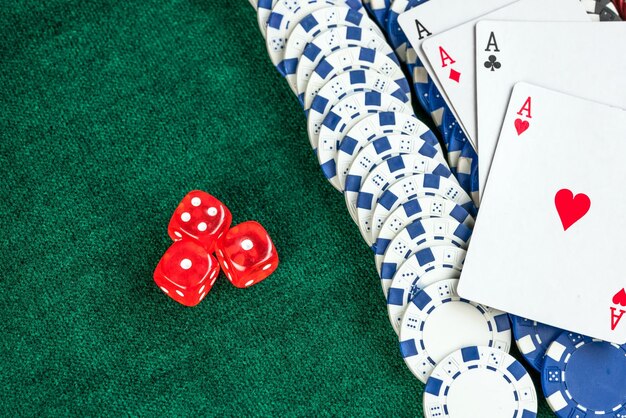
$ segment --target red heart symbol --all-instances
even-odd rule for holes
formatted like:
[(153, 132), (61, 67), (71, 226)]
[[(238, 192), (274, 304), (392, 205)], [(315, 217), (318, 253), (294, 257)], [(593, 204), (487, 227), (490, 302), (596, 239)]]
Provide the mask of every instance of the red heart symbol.
[(529, 122), (527, 121), (522, 121), (520, 118), (516, 119), (514, 123), (518, 136), (522, 134), (524, 132), (529, 128)]
[(626, 306), (626, 290), (623, 288), (613, 296), (612, 300), (613, 304), (624, 306)]
[(560, 189), (555, 196), (555, 205), (563, 226), (564, 230), (566, 230), (585, 215), (590, 208), (591, 203), (589, 197), (585, 194), (581, 193), (574, 196), (572, 192), (568, 189)]

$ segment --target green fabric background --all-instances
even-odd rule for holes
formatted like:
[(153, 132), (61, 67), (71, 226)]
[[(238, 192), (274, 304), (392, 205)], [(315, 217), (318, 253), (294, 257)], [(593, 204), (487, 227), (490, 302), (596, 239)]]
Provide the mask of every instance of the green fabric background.
[[(244, 0), (132, 0), (126, 1), (28, 0), (0, 2), (0, 179), (2, 226), (0, 257), (0, 416), (196, 415), (223, 416), (263, 415), (421, 416), (422, 385), (409, 373), (400, 356), (370, 254), (345, 210), (343, 199), (323, 178), (308, 144), (304, 116), (297, 102), (268, 59), (252, 7)], [(282, 260), (277, 272), (264, 282), (244, 291), (229, 285), (223, 275), (202, 304), (188, 309), (167, 298), (152, 282), (152, 271), (170, 243), (166, 230), (170, 215), (186, 191), (198, 188), (214, 194), (231, 208), (235, 224), (252, 218), (262, 223), (272, 235)], [(543, 403), (542, 417), (552, 416)]]

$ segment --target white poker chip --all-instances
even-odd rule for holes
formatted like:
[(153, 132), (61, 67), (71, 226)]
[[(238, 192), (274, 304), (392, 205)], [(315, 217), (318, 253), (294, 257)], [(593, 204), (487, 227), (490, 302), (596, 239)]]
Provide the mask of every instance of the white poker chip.
[(311, 75), (307, 85), (305, 94), (300, 98), (304, 108), (308, 109), (321, 88), (332, 78), (337, 75), (353, 69), (367, 69), (372, 70), (387, 76), (395, 81), (401, 88), (406, 93), (410, 94), (410, 87), (405, 75), (396, 60), (395, 55), (388, 56), (380, 53), (373, 49), (361, 47), (348, 47), (336, 51), (321, 60)]
[(376, 225), (374, 232), (369, 238), (373, 240), (372, 248), (375, 253), (375, 262), (377, 271), (380, 275), (380, 270), (384, 257), (384, 253), (377, 253), (376, 247), (384, 248), (388, 247), (389, 243), (401, 230), (416, 220), (445, 217), (454, 219), (468, 227), (469, 229), (473, 229), (474, 223), (474, 218), (462, 207), (451, 201), (440, 196), (433, 196), (423, 195), (411, 199), (403, 203), (392, 212), (391, 212), (382, 225)]
[(452, 245), (428, 247), (415, 253), (404, 262), (397, 271), (387, 292), (387, 304), (389, 319), (396, 333), (400, 333), (400, 326), (406, 307), (417, 293), (428, 286), (439, 281), (459, 278), (467, 251)]
[(354, 221), (359, 225), (359, 211), (362, 212), (360, 216), (364, 219), (371, 219), (371, 212), (375, 207), (379, 198), (388, 187), (403, 178), (413, 174), (422, 174), (426, 173), (433, 174), (448, 178), (453, 177), (446, 164), (436, 164), (436, 160), (428, 165), (426, 160), (410, 155), (399, 155), (394, 157), (389, 158), (382, 163), (373, 168), (364, 181), (360, 182), (354, 181), (347, 175), (344, 194), (347, 206), (350, 214)]
[(405, 177), (392, 185), (380, 196), (373, 209), (368, 206), (357, 209), (358, 225), (362, 232), (370, 231), (370, 237), (369, 242), (374, 242), (375, 233), (371, 229), (384, 224), (388, 216), (403, 203), (417, 197), (428, 196), (440, 196), (457, 204), (462, 207), (472, 216), (476, 217), (476, 209), (471, 199), (454, 178), (447, 178), (439, 176), (417, 174)]
[(301, 20), (314, 11), (325, 7), (339, 5), (347, 5), (355, 10), (359, 10), (363, 7), (359, 0), (278, 0), (274, 5), (267, 21), (266, 36), (266, 44), (268, 53), (272, 62), (281, 75), (285, 75), (283, 61), (286, 43), (293, 29)]
[(272, 10), (278, 1), (279, 0), (258, 0), (257, 5), (257, 19), (259, 28), (262, 35), (265, 40), (266, 37), (267, 27), (267, 23)]
[(293, 92), (296, 93), (296, 73), (299, 60), (303, 53), (306, 46), (311, 42), (322, 32), (331, 28), (338, 27), (359, 27), (364, 31), (368, 31), (376, 33), (380, 37), (384, 36), (376, 24), (365, 14), (346, 6), (332, 6), (317, 10), (312, 13), (301, 20), (291, 33), (286, 44), (283, 65), (285, 72), (285, 77)]
[[(511, 333), (509, 319), (506, 313), (484, 306), (462, 298), (457, 293), (458, 280), (452, 279), (434, 283), (418, 292), (406, 308), (400, 328), (400, 350), (406, 364), (411, 372), (425, 384), (436, 365), (453, 352), (464, 347), (475, 346), (483, 346), (496, 348), (504, 354), (509, 351), (511, 343)], [(495, 398), (499, 392), (491, 394)], [(480, 414), (473, 417), (485, 417)]]
[[(432, 372), (424, 389), (423, 402), (423, 409), (425, 418), (500, 418), (505, 417), (532, 418), (536, 417), (537, 407), (537, 394), (530, 376), (521, 363), (510, 355), (496, 348), (486, 347), (467, 346), (452, 353), (442, 359)], [(592, 417), (582, 414), (570, 417)]]
[(305, 48), (299, 60), (296, 72), (296, 78), (297, 94), (300, 98), (305, 92), (307, 87), (308, 81), (318, 65), (322, 60), (333, 52), (346, 47), (364, 47), (373, 49), (384, 55), (394, 54), (391, 48), (387, 43), (386, 40), (374, 31), (370, 30), (365, 30), (359, 27), (340, 26), (336, 28), (332, 28), (322, 32), (311, 41)]
[(340, 143), (339, 149), (336, 152), (336, 162), (338, 182), (341, 190), (345, 189), (345, 179), (349, 168), (356, 154), (366, 145), (377, 138), (390, 134), (403, 134), (407, 135), (418, 136), (441, 152), (441, 147), (436, 136), (424, 123), (412, 115), (392, 112), (382, 112), (370, 115), (360, 121), (348, 131)]
[[(360, 192), (370, 190), (365, 187), (365, 183), (371, 172), (375, 172), (379, 177), (392, 178), (392, 170), (401, 171), (405, 163), (410, 165), (404, 167), (414, 172), (429, 173), (438, 172), (447, 174), (446, 162), (442, 154), (438, 153), (436, 149), (425, 143), (419, 138), (403, 135), (391, 135), (378, 139), (360, 151), (353, 162), (346, 177), (346, 188), (344, 192), (347, 207), (353, 209), (355, 214)], [(391, 164), (382, 164), (389, 159)]]
[(382, 93), (387, 93), (401, 101), (406, 103), (410, 103), (410, 94), (405, 93), (391, 78), (371, 70), (353, 70), (340, 74), (328, 81), (328, 83), (322, 87), (314, 100), (310, 109), (306, 109), (307, 113), (307, 128), (310, 142), (313, 149), (317, 149), (320, 131), (323, 123), (326, 117), (335, 104), (345, 97), (353, 93), (361, 91), (374, 91)]
[(420, 220), (416, 220), (404, 228), (385, 246), (376, 247), (376, 254), (384, 254), (380, 270), (381, 287), (386, 298), (394, 276), (403, 263), (412, 255), (426, 248), (442, 245), (453, 245), (466, 250), (473, 230), (451, 218), (427, 218)]
[[(334, 106), (324, 120), (320, 134), (320, 143), (317, 152), (318, 160), (323, 173), (336, 189), (336, 185), (332, 180), (336, 179), (332, 156), (337, 148), (346, 131), (362, 119), (375, 112), (386, 111), (414, 113), (410, 103), (403, 103), (394, 97), (384, 93), (368, 92), (363, 95), (356, 93), (342, 100)], [(423, 148), (424, 154), (438, 154), (436, 149), (426, 144)], [(391, 146), (397, 148), (399, 140), (393, 140)], [(380, 142), (381, 149), (386, 145)], [(406, 147), (410, 146), (409, 140)]]
[[(435, 148), (428, 144), (418, 137), (406, 135), (387, 135), (379, 138), (362, 148), (353, 161), (347, 176), (356, 190), (360, 190), (360, 186), (374, 166), (378, 165), (387, 158), (401, 154), (410, 154), (421, 155), (425, 161), (426, 165), (439, 163), (445, 165), (446, 163), (442, 154), (437, 152)], [(327, 157), (321, 154), (322, 147), (318, 151), (318, 158), (323, 171), (325, 175), (329, 172), (335, 179), (334, 161), (331, 157)], [(330, 165), (334, 166), (331, 172), (325, 168)], [(358, 193), (354, 193), (354, 199), (358, 198)]]

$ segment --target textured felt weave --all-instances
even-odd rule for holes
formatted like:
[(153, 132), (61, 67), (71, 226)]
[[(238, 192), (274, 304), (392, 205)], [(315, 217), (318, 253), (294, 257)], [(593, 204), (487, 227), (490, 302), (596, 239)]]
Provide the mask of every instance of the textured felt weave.
[[(304, 116), (294, 96), (270, 63), (256, 21), (256, 14), (246, 0), (83, 0), (0, 1), (0, 212), (3, 216), (0, 258), (0, 416), (305, 416), (421, 416), (422, 386), (404, 366), (386, 311), (371, 254), (345, 210), (343, 198), (323, 178), (307, 141)], [(165, 296), (152, 282), (152, 271), (170, 243), (166, 230), (171, 213), (187, 190), (204, 189), (218, 197), (231, 208), (235, 224), (252, 218), (262, 223), (273, 237), (282, 261), (274, 276), (246, 291), (232, 287), (222, 275), (211, 293), (195, 308), (185, 308)]]

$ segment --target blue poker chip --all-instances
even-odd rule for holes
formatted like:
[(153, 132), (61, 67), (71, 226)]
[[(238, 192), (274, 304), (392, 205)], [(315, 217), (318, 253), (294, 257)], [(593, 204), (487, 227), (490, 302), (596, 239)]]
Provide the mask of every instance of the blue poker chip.
[[(495, 348), (470, 346), (454, 352), (438, 363), (427, 382), (424, 391), (423, 404), (424, 416), (428, 418), (447, 418), (465, 417), (480, 418), (535, 418), (537, 410), (537, 395), (531, 377), (521, 364), (510, 355)], [(571, 417), (583, 418), (585, 414)]]
[(415, 50), (410, 45), (407, 49), (406, 64), (412, 79), (412, 86), (418, 100), (422, 108), (426, 111), (430, 108), (428, 91), (429, 85), (431, 82), (430, 78), (425, 68), (421, 62)]
[(388, 13), (386, 26), (389, 39), (399, 58), (403, 61), (407, 61), (407, 49), (409, 45), (409, 41), (399, 25), (398, 19), (401, 14), (425, 2), (427, 0), (394, 0), (392, 3)]
[(547, 350), (541, 376), (542, 387), (548, 404), (559, 418), (626, 417), (626, 345), (613, 344), (566, 331), (560, 334)]
[(479, 190), (478, 161), (478, 156), (476, 151), (470, 141), (466, 141), (460, 152), (457, 164), (456, 173), (455, 175), (463, 189), (468, 192), (474, 201), (474, 202), (478, 202), (479, 198), (478, 194)]
[(369, 8), (373, 16), (376, 21), (381, 27), (385, 28), (388, 16), (388, 13), (391, 6), (392, 0), (369, 0)]
[(509, 314), (511, 320), (514, 339), (519, 350), (527, 362), (537, 371), (541, 371), (543, 367), (545, 353), (550, 345), (563, 331), (563, 330), (521, 317)]

